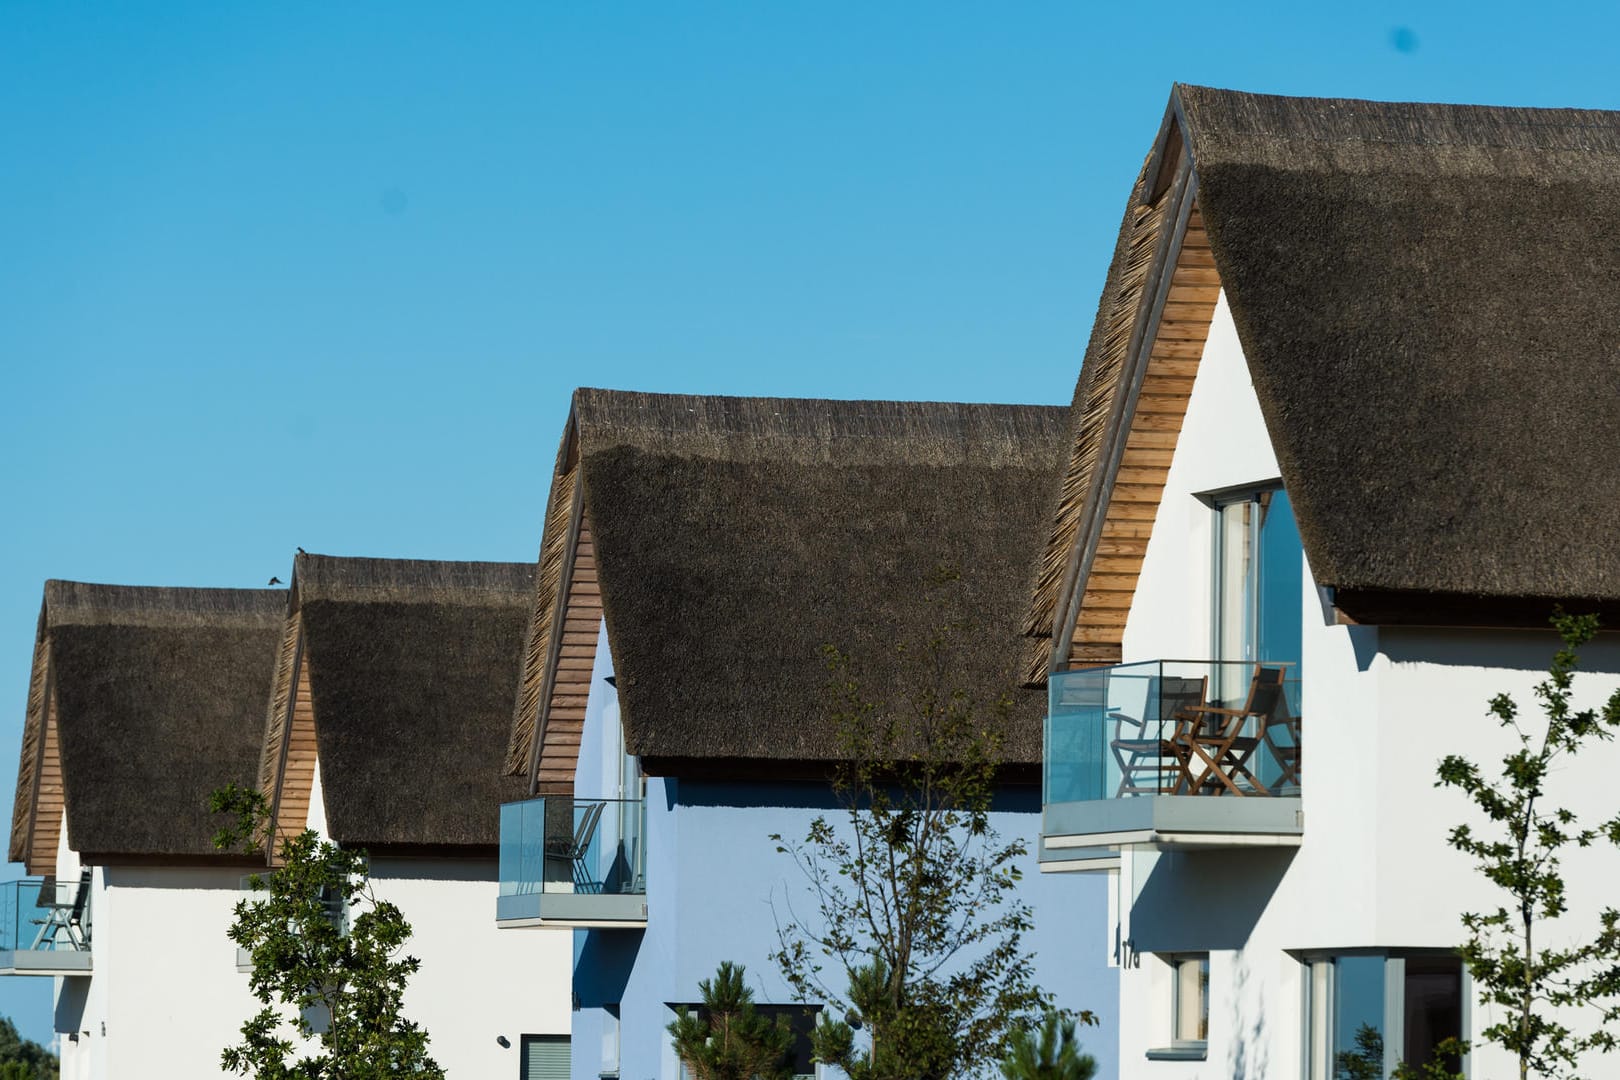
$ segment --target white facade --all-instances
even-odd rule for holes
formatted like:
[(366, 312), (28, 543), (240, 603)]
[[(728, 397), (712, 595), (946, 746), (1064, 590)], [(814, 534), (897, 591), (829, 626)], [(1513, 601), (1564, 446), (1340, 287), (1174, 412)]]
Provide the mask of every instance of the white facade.
[[(92, 875), (92, 972), (88, 977), (56, 978), (56, 1019), (63, 1080), (159, 1080), (220, 1075), (220, 1052), (237, 1040), (242, 1023), (260, 1007), (248, 990), (248, 974), (238, 969), (236, 946), (226, 936), (247, 870), (236, 867), (120, 866), (95, 866)], [(571, 934), (501, 934), (484, 914), (493, 907), (498, 888), (496, 860), (383, 857), (373, 858), (372, 881), (377, 897), (397, 903), (413, 927), (407, 951), (422, 963), (406, 994), (406, 1014), (430, 1033), (430, 1052), (451, 1078), (518, 1077), (523, 1034), (567, 1035), (570, 1017)], [(64, 822), (58, 858), (58, 877), (71, 881), (80, 871)], [(310, 826), (324, 830), (325, 815), (318, 780), (311, 796)]]
[[(1532, 724), (1540, 717), (1533, 691), (1559, 644), (1554, 633), (1337, 626), (1307, 567), (1299, 600), (1304, 616), (1300, 650), (1303, 837), (1296, 846), (1156, 850), (1143, 845), (1122, 850), (1107, 934), (1121, 969), (1120, 1075), (1170, 1080), (1314, 1077), (1307, 1059), (1309, 958), (1364, 951), (1448, 950), (1463, 941), (1460, 913), (1493, 908), (1503, 901), (1445, 841), (1450, 827), (1470, 817), (1461, 793), (1435, 787), (1436, 766), (1447, 753), (1465, 753), (1490, 773), (1511, 743), (1486, 708), (1493, 694), (1509, 692)], [(1204, 352), (1123, 637), (1124, 662), (1211, 656), (1215, 512), (1199, 494), (1274, 480), (1278, 470), (1223, 295)], [(1593, 824), (1614, 815), (1620, 798), (1604, 779), (1620, 768), (1620, 748), (1609, 744), (1559, 768), (1549, 795)], [(1180, 1061), (1153, 1051), (1171, 1047), (1175, 993), (1172, 960), (1208, 956), (1208, 1033), (1202, 1056), (1183, 1047)], [(1573, 909), (1586, 920), (1612, 890), (1620, 859), (1612, 850), (1595, 849), (1565, 858)], [(1605, 636), (1583, 650), (1576, 705), (1597, 706), (1620, 685), (1620, 643)], [(1475, 1079), (1516, 1075), (1516, 1064), (1496, 1049), (1477, 1044), (1467, 1070)], [(1465, 1035), (1474, 1036), (1494, 1018), (1476, 1001), (1465, 1004)], [(1574, 1017), (1571, 1026), (1587, 1028), (1591, 1017)]]
[[(568, 1035), (570, 1026), (572, 941), (568, 934), (503, 934), (487, 916), (498, 896), (497, 858), (464, 859), (373, 856), (370, 879), (377, 899), (396, 903), (413, 929), (405, 950), (422, 963), (406, 990), (405, 1015), (422, 1026), (430, 1036), (429, 1052), (451, 1078), (517, 1077), (523, 1034)], [(317, 761), (307, 826), (325, 835), (327, 819)]]
[[(254, 1008), (245, 975), (237, 970), (234, 945), (226, 936), (244, 872), (234, 867), (97, 866), (92, 870), (90, 907), (92, 970), (90, 976), (56, 977), (56, 1017), (62, 1080), (115, 1080), (218, 1075), (220, 1052)], [(81, 870), (78, 856), (71, 848), (64, 814), (57, 864), (58, 879), (75, 880)]]

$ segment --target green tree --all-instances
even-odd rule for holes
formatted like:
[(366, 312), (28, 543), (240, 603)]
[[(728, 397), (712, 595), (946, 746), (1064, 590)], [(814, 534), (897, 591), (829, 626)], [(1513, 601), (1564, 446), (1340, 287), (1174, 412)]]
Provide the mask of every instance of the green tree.
[[(376, 898), (370, 886), (366, 852), (345, 849), (308, 830), (283, 842), (278, 869), (251, 879), (261, 898), (239, 901), (228, 936), (253, 958), (249, 987), (263, 1007), (242, 1025), (240, 1042), (222, 1051), (223, 1068), (260, 1080), (442, 1080), (444, 1073), (428, 1054), (428, 1034), (400, 1013), (406, 982), (420, 968), (417, 958), (400, 954), (412, 931), (397, 905)], [(261, 792), (232, 785), (211, 796), (210, 810), (231, 814), (234, 822), (215, 837), (216, 847), (261, 852), (270, 837), (269, 815)]]
[[(1599, 621), (1593, 616), (1571, 616), (1560, 611), (1551, 619), (1562, 640), (1545, 680), (1534, 688), (1544, 716), (1535, 724), (1522, 724), (1516, 703), (1505, 693), (1492, 698), (1489, 711), (1514, 735), (1516, 747), (1502, 759), (1500, 777), (1487, 778), (1473, 762), (1459, 755), (1449, 755), (1439, 764), (1437, 786), (1461, 789), (1488, 823), (1478, 831), (1465, 822), (1450, 831), (1450, 846), (1473, 858), (1478, 873), (1507, 896), (1496, 909), (1463, 914), (1467, 939), (1460, 951), (1480, 994), (1503, 1011), (1480, 1035), (1517, 1055), (1519, 1077), (1573, 1077), (1579, 1056), (1589, 1051), (1610, 1051), (1616, 1043), (1611, 1028), (1620, 1017), (1620, 912), (1604, 906), (1593, 931), (1583, 935), (1567, 918), (1566, 884), (1561, 871), (1561, 853), (1570, 847), (1587, 848), (1601, 840), (1620, 846), (1620, 815), (1595, 826), (1582, 826), (1573, 811), (1554, 805), (1547, 787), (1556, 767), (1591, 744), (1609, 740), (1620, 723), (1620, 691), (1600, 709), (1574, 710), (1570, 696), (1580, 648), (1595, 636)], [(1595, 1014), (1596, 1025), (1578, 1033), (1559, 1018), (1583, 1009)], [(1552, 948), (1537, 941), (1549, 920), (1559, 920), (1559, 939), (1573, 943)]]
[(789, 1057), (793, 1035), (785, 1017), (777, 1017), (775, 1023), (756, 1013), (752, 993), (744, 983), (745, 967), (722, 961), (714, 978), (698, 983), (703, 1003), (697, 1014), (679, 1006), (676, 1020), (667, 1026), (678, 1056), (695, 1080), (788, 1080), (792, 1073)]
[(0, 1080), (57, 1080), (59, 1073), (58, 1059), (48, 1048), (36, 1042), (23, 1038), (11, 1019), (0, 1016)]
[(1008, 1039), (1008, 1052), (1001, 1064), (1001, 1072), (1005, 1080), (1092, 1080), (1096, 1071), (1096, 1061), (1081, 1051), (1074, 1019), (1057, 1013), (1048, 1013), (1038, 1031), (1027, 1027), (1015, 1030)]
[(962, 654), (971, 624), (950, 611), (957, 574), (941, 570), (930, 586), (940, 628), (920, 647), (900, 646), (892, 659), (907, 690), (891, 705), (868, 698), (847, 656), (831, 646), (824, 651), (832, 677), (830, 710), (841, 750), (833, 787), (845, 809), (843, 829), (819, 815), (801, 841), (770, 836), (807, 879), (816, 912), (806, 919), (790, 910), (772, 958), (800, 999), (829, 1003), (812, 1035), (817, 1060), (842, 1068), (854, 1080), (929, 1080), (982, 1074), (996, 1066), (1007, 1051), (1009, 1036), (1051, 1010), (1052, 1002), (1033, 980), (1033, 956), (1022, 945), (1033, 914), (1016, 893), (1027, 848), (1022, 840), (1004, 840), (992, 826), (990, 814), (1000, 756), (999, 734), (1012, 705), (1007, 695), (985, 702), (954, 680), (949, 658)]

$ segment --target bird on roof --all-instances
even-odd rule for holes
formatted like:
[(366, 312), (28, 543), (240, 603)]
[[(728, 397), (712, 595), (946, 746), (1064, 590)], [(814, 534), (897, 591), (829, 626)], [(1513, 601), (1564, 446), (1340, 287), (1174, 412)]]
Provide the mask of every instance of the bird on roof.
[(267, 583), (270, 586), (275, 586), (283, 584), (281, 580), (278, 576), (272, 576)]

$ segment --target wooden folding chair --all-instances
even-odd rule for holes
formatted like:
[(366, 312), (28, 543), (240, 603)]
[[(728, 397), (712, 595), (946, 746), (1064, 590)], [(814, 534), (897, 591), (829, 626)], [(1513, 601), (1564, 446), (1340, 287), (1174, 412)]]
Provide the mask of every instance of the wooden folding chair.
[[(1282, 704), (1283, 668), (1256, 665), (1245, 705), (1237, 710), (1205, 704), (1188, 710), (1194, 717), (1214, 723), (1190, 725), (1183, 737), (1182, 750), (1188, 758), (1186, 793), (1199, 794), (1207, 786), (1213, 789), (1212, 794), (1253, 795), (1270, 795), (1271, 791), (1249, 768), (1249, 761), (1263, 741), (1264, 727)], [(1244, 780), (1250, 788), (1246, 791), (1237, 783)]]
[(1156, 712), (1158, 716), (1137, 718), (1118, 711), (1107, 714), (1116, 726), (1110, 748), (1120, 770), (1120, 782), (1115, 796), (1169, 793), (1181, 785), (1185, 778), (1186, 760), (1179, 738), (1182, 728), (1188, 725), (1194, 708), (1205, 704), (1206, 678), (1155, 677), (1149, 681), (1146, 713)]
[[(1280, 789), (1291, 786), (1298, 787), (1301, 782), (1301, 717), (1287, 713), (1287, 704), (1285, 699), (1280, 702), (1279, 713), (1268, 720), (1262, 728), (1262, 738), (1272, 758), (1278, 765), (1280, 773), (1273, 787)], [(1279, 742), (1273, 735), (1278, 731), (1288, 734), (1287, 741)]]

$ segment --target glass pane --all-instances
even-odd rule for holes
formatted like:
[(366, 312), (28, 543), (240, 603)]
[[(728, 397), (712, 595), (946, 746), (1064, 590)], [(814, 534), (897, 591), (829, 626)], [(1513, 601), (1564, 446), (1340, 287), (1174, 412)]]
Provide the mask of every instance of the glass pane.
[(639, 894), (645, 892), (645, 800), (572, 800), (564, 798), (542, 798), (501, 806), (500, 862), (500, 896), (537, 893)]
[(1208, 1033), (1208, 992), (1209, 970), (1207, 957), (1183, 959), (1177, 962), (1176, 973), (1177, 980), (1175, 1029), (1174, 1038), (1178, 1041), (1206, 1041)]
[[(1436, 1048), (1444, 1039), (1462, 1037), (1462, 982), (1460, 961), (1450, 957), (1412, 957), (1405, 960), (1404, 1061), (1418, 1068), (1430, 1062)], [(1453, 1072), (1459, 1068), (1456, 1058), (1448, 1058), (1446, 1067)]]
[(1256, 659), (1272, 662), (1299, 662), (1301, 646), (1303, 602), (1303, 560), (1301, 543), (1287, 493), (1280, 489), (1262, 494), (1260, 506), (1258, 596), (1258, 642)]
[(1334, 1075), (1337, 1080), (1383, 1080), (1384, 957), (1379, 956), (1341, 957), (1335, 961), (1334, 1030)]

